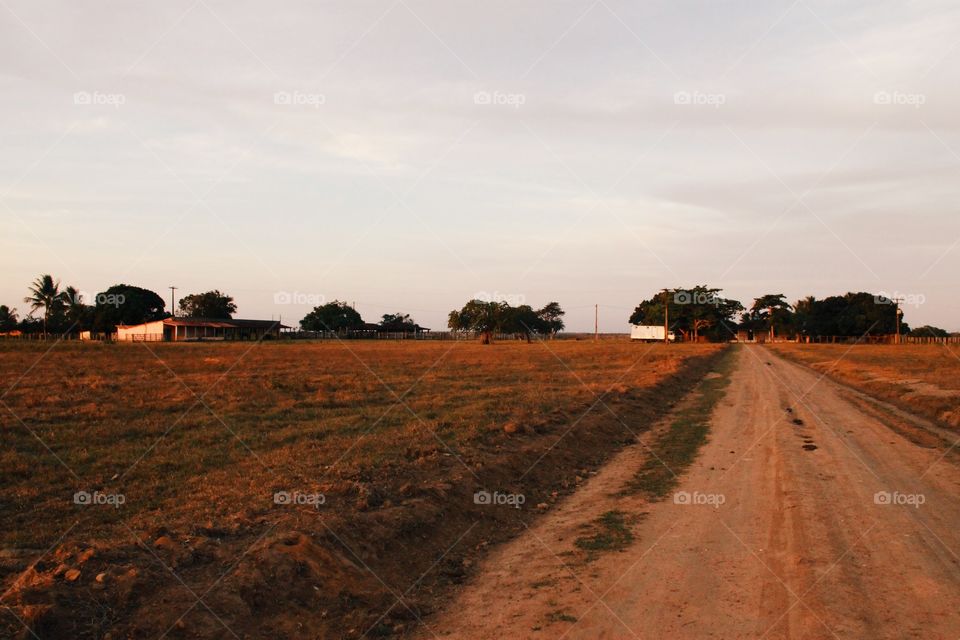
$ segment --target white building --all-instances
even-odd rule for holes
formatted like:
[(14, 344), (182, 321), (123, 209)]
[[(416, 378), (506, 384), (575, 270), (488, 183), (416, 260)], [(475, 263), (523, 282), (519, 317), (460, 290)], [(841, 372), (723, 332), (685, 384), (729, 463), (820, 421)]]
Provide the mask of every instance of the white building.
[(278, 338), (281, 328), (289, 328), (277, 321), (260, 320), (175, 317), (134, 325), (118, 325), (116, 336), (117, 341), (177, 341), (265, 339)]

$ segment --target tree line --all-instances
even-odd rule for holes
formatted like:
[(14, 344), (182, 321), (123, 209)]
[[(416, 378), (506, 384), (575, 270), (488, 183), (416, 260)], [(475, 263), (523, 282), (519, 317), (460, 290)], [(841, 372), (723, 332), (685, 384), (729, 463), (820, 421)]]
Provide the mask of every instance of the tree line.
[(312, 332), (329, 332), (341, 334), (346, 332), (367, 331), (374, 331), (386, 333), (420, 333), (428, 329), (420, 326), (409, 314), (400, 312), (383, 315), (379, 323), (367, 323), (354, 307), (345, 302), (336, 300), (315, 307), (299, 322), (301, 330)]
[[(472, 332), (479, 336), (484, 343), (489, 343), (495, 334), (510, 334), (523, 337), (529, 341), (535, 336), (551, 336), (563, 330), (565, 313), (557, 302), (550, 302), (538, 311), (525, 304), (512, 306), (506, 302), (472, 299), (460, 309), (451, 311), (448, 317), (448, 328), (454, 331)], [(303, 331), (343, 333), (368, 330), (389, 333), (419, 333), (426, 330), (406, 313), (385, 314), (379, 323), (373, 324), (365, 322), (359, 313), (347, 303), (336, 300), (316, 307), (299, 322)]]
[(899, 318), (899, 330), (902, 335), (930, 337), (946, 337), (950, 333), (940, 328), (927, 325), (913, 329), (903, 320), (903, 310), (886, 296), (863, 292), (851, 292), (819, 299), (810, 295), (790, 305), (783, 293), (761, 295), (754, 299), (749, 309), (739, 301), (723, 297), (721, 289), (700, 285), (689, 289), (661, 290), (639, 304), (628, 319), (631, 324), (648, 325), (662, 325), (668, 315), (670, 329), (687, 339), (696, 339), (702, 335), (713, 341), (730, 340), (743, 330), (754, 336), (761, 334), (788, 339), (825, 336), (852, 337), (888, 335), (896, 333)]
[(515, 307), (504, 301), (488, 301), (473, 299), (465, 304), (461, 309), (451, 311), (448, 316), (448, 327), (455, 331), (468, 331), (479, 335), (482, 343), (488, 344), (496, 333), (514, 334), (524, 337), (529, 343), (533, 336), (552, 336), (563, 330), (565, 325), (562, 319), (565, 313), (557, 302), (551, 302), (536, 311), (529, 305), (522, 304)]
[[(722, 289), (699, 285), (688, 289), (663, 289), (640, 302), (629, 317), (630, 324), (663, 325), (667, 316), (670, 329), (686, 340), (698, 340), (701, 336), (712, 341), (727, 341), (742, 332), (788, 338), (827, 336), (853, 337), (894, 334), (898, 329), (903, 336), (946, 337), (948, 332), (937, 327), (925, 326), (912, 329), (903, 321), (902, 310), (888, 298), (865, 292), (854, 292), (818, 299), (810, 295), (790, 305), (783, 293), (759, 295), (749, 307), (722, 295)], [(52, 275), (44, 273), (29, 285), (25, 300), (29, 313), (21, 319), (16, 309), (0, 304), (0, 334), (19, 330), (26, 333), (61, 334), (88, 331), (112, 334), (118, 325), (134, 325), (170, 317), (162, 297), (154, 291), (128, 284), (115, 284), (87, 300), (75, 286), (63, 286)], [(538, 310), (526, 304), (514, 306), (506, 302), (472, 299), (459, 309), (449, 311), (447, 326), (452, 331), (473, 333), (487, 344), (497, 334), (511, 334), (530, 340), (536, 336), (552, 336), (565, 329), (563, 308), (554, 300)], [(336, 300), (313, 308), (299, 323), (303, 331), (340, 333), (362, 331), (417, 334), (426, 331), (408, 313), (385, 313), (377, 323), (367, 323), (350, 304)], [(215, 290), (183, 296), (177, 303), (179, 316), (230, 320), (238, 309), (232, 296)]]
[[(61, 287), (61, 282), (49, 274), (43, 274), (28, 286), (28, 294), (23, 300), (28, 307), (27, 315), (21, 318), (16, 308), (0, 304), (0, 334), (16, 331), (59, 335), (89, 331), (110, 334), (116, 331), (117, 325), (134, 325), (172, 317), (165, 309), (165, 300), (154, 291), (127, 284), (116, 284), (86, 300), (84, 294), (74, 286)], [(177, 303), (180, 316), (228, 319), (237, 311), (232, 297), (217, 290), (183, 296)]]

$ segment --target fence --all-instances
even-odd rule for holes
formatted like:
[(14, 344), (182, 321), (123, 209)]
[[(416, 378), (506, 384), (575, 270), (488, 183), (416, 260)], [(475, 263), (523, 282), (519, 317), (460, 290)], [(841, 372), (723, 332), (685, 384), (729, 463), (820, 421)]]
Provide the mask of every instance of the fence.
[(127, 334), (121, 339), (114, 336), (113, 340), (117, 341), (142, 342), (160, 342), (165, 340), (163, 333), (144, 333), (142, 334)]
[[(803, 343), (824, 344), (897, 344), (897, 335), (868, 335), (866, 336), (816, 336), (802, 337), (795, 341)], [(960, 336), (935, 337), (925, 336), (899, 336), (900, 344), (960, 344)], [(788, 342), (793, 340), (782, 340)]]
[(797, 341), (802, 343), (825, 344), (895, 344), (896, 336), (880, 335), (867, 335), (865, 336), (810, 336), (800, 337)]
[(0, 339), (5, 340), (24, 340), (31, 341), (58, 340), (62, 341), (67, 340), (80, 340), (80, 335), (75, 333), (65, 334), (49, 333), (45, 335), (41, 332), (21, 333), (0, 333)]
[[(370, 330), (336, 332), (328, 331), (308, 331), (295, 330), (281, 332), (281, 338), (299, 340), (371, 340), (416, 341), (470, 341), (477, 340), (478, 336), (471, 332), (455, 332), (451, 331), (439, 332), (422, 332), (418, 333), (406, 332), (378, 332)], [(494, 341), (525, 340), (524, 334), (504, 334), (500, 333), (493, 336)]]
[(906, 336), (901, 338), (901, 342), (909, 344), (960, 344), (960, 336), (934, 337), (922, 337)]

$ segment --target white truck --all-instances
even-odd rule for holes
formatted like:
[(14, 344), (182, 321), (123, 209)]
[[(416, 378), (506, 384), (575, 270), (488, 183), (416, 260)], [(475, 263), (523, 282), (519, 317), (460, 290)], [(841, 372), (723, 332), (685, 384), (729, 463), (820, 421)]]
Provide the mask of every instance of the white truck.
[[(632, 325), (631, 332), (631, 340), (636, 340), (649, 342), (660, 341), (664, 340), (665, 327), (661, 325)], [(668, 340), (671, 342), (675, 340), (675, 334), (671, 331), (668, 335)]]

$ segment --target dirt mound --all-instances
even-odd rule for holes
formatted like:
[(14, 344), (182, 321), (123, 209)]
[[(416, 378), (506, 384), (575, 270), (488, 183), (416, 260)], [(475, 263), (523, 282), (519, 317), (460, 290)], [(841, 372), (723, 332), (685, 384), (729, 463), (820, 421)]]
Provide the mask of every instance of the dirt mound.
[[(365, 568), (342, 552), (339, 544), (325, 539), (316, 540), (303, 532), (291, 532), (267, 538), (254, 545), (237, 566), (235, 578), (239, 594), (252, 615), (275, 614), (279, 593), (290, 615), (284, 628), (275, 628), (282, 635), (292, 635), (296, 632), (314, 634), (321, 631), (327, 617), (332, 613), (347, 613), (341, 623), (349, 628), (359, 625), (364, 617), (362, 612), (369, 610), (385, 611), (396, 601), (382, 583)], [(320, 629), (312, 623), (316, 618), (322, 623)]]
[(3, 605), (20, 611), (19, 638), (103, 637), (107, 630), (116, 620), (114, 613), (136, 606), (136, 594), (141, 592), (144, 581), (141, 571), (131, 563), (121, 561), (122, 552), (112, 551), (105, 553), (95, 547), (82, 544), (62, 545), (42, 560), (31, 565), (19, 575), (3, 597)]
[(939, 416), (940, 421), (953, 427), (960, 427), (960, 409), (954, 409), (952, 410), (944, 411)]

